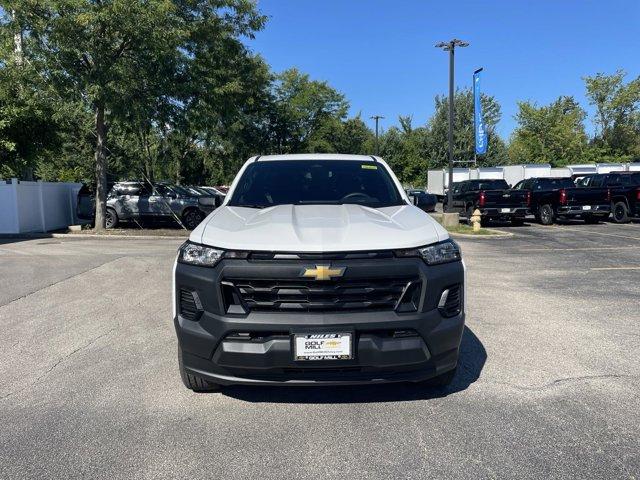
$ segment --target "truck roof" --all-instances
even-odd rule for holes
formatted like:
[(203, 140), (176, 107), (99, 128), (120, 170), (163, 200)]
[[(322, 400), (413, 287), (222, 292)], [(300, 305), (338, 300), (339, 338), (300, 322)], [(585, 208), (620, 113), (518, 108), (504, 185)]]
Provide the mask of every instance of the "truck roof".
[(360, 161), (365, 161), (374, 162), (379, 160), (379, 158), (374, 156), (364, 155), (340, 154), (314, 153), (307, 153), (305, 154), (292, 154), (270, 155), (252, 157), (249, 161), (276, 161), (299, 160), (337, 160)]

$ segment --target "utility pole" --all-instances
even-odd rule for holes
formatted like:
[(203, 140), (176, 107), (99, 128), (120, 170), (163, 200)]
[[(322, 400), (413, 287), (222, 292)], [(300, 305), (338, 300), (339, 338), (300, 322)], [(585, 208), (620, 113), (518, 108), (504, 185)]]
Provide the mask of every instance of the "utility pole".
[(379, 122), (380, 119), (384, 119), (386, 117), (379, 115), (375, 115), (370, 117), (371, 119), (375, 120), (375, 152), (376, 156), (379, 155), (379, 132), (378, 128)]
[(455, 47), (467, 47), (469, 43), (456, 39), (454, 39), (448, 42), (441, 42), (435, 45), (436, 48), (441, 48), (445, 51), (449, 51), (449, 118), (448, 141), (448, 153), (449, 157), (448, 162), (448, 182), (447, 205), (447, 209), (451, 208), (452, 204), (453, 167), (454, 163), (453, 154), (453, 139), (454, 117), (454, 57)]

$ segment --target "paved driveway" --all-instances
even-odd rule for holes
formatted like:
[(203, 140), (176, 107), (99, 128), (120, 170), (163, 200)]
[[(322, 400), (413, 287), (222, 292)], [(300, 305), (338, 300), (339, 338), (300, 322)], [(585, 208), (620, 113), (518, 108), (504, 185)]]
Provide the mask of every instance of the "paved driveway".
[(0, 478), (432, 478), (632, 478), (640, 476), (640, 306), (640, 225), (578, 225), (509, 228), (516, 236), (503, 239), (460, 239), (469, 269), (469, 323), (463, 339), (460, 373), (447, 391), (431, 391), (412, 385), (336, 388), (227, 388), (220, 394), (195, 394), (183, 388), (177, 373), (175, 336), (170, 318), (170, 269), (178, 240), (41, 240), (0, 242)]

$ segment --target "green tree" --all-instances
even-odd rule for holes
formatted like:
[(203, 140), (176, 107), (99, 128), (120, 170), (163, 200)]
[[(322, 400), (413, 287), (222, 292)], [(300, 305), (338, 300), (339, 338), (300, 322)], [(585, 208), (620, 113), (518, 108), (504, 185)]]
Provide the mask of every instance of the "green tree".
[(204, 0), (197, 2), (173, 0), (106, 0), (98, 2), (87, 0), (44, 0), (37, 2), (7, 2), (17, 4), (23, 26), (28, 33), (25, 42), (28, 59), (54, 86), (61, 98), (81, 101), (94, 117), (96, 196), (96, 229), (104, 226), (107, 175), (108, 135), (110, 123), (130, 121), (132, 113), (145, 112), (140, 118), (148, 122), (142, 131), (150, 132), (155, 120), (163, 121), (147, 112), (170, 103), (176, 92), (176, 85), (186, 82), (184, 76), (198, 71), (188, 67), (196, 64), (223, 37), (249, 36), (263, 25), (264, 21), (250, 0)]
[(600, 155), (619, 156), (624, 161), (640, 155), (640, 76), (624, 84), (625, 71), (619, 70), (611, 75), (599, 73), (594, 76), (588, 76), (584, 78), (589, 102), (596, 107), (595, 120), (598, 130), (593, 142)]
[[(311, 149), (321, 151), (333, 150), (333, 142), (329, 141), (335, 134), (336, 122), (345, 119), (349, 105), (344, 96), (325, 82), (311, 80), (308, 75), (300, 73), (297, 69), (293, 68), (283, 72), (276, 77), (272, 90), (272, 106), (269, 118), (269, 142), (272, 152), (284, 153), (303, 152)], [(317, 134), (320, 130), (325, 130), (324, 135)]]
[(583, 160), (587, 147), (587, 137), (584, 127), (585, 112), (572, 96), (562, 96), (547, 106), (538, 107), (530, 102), (518, 102), (519, 110), (515, 118), (518, 125), (512, 136), (509, 151), (510, 156), (514, 163), (548, 163), (555, 167), (575, 163), (579, 163)]
[[(454, 159), (460, 161), (469, 161), (474, 159), (475, 142), (474, 129), (474, 97), (471, 89), (457, 90), (454, 95)], [(431, 135), (428, 154), (430, 168), (445, 166), (448, 161), (448, 115), (449, 103), (448, 96), (436, 96), (435, 101), (435, 112), (427, 124)], [(508, 159), (505, 144), (496, 132), (496, 127), (501, 118), (501, 108), (495, 97), (482, 94), (481, 99), (484, 119), (488, 136), (487, 154), (483, 157), (478, 158), (478, 166), (488, 166), (507, 163)]]

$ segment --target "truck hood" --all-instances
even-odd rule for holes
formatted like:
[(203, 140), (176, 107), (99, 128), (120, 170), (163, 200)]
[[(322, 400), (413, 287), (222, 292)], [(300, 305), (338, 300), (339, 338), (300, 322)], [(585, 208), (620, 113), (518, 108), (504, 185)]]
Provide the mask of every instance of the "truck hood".
[(191, 241), (225, 249), (259, 251), (304, 252), (362, 251), (408, 248), (430, 244), (448, 238), (448, 233), (430, 216), (413, 205), (392, 206), (378, 209), (352, 204), (339, 205), (280, 205), (261, 209), (227, 206), (220, 206), (190, 234)]

